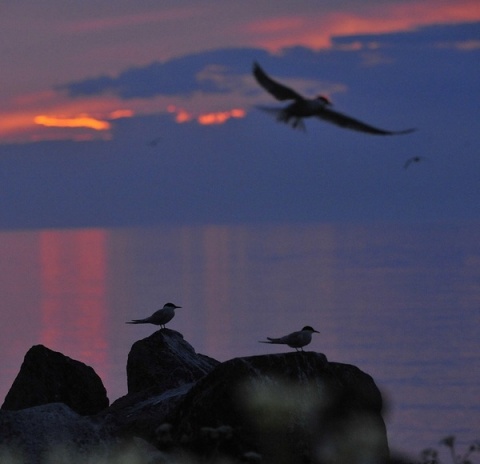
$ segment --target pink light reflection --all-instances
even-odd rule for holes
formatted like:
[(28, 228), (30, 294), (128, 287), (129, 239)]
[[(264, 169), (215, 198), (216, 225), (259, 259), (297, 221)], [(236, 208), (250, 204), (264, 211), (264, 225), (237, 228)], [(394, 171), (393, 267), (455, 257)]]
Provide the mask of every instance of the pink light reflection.
[(39, 247), (40, 251), (41, 315), (40, 339), (45, 346), (68, 355), (93, 367), (103, 380), (109, 365), (107, 358), (107, 320), (106, 282), (107, 266), (106, 252), (107, 232), (96, 229), (86, 229), (73, 231), (57, 230), (40, 231)]

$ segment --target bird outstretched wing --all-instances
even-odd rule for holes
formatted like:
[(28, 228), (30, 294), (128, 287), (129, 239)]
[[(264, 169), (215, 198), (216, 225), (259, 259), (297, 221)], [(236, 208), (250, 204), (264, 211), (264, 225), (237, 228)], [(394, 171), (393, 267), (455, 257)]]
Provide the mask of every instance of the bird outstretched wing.
[(398, 131), (390, 131), (378, 128), (346, 115), (326, 107), (317, 113), (317, 117), (324, 120), (344, 128), (377, 135), (394, 135), (407, 134), (416, 130), (414, 129), (409, 129)]
[(281, 101), (288, 100), (304, 100), (304, 97), (292, 89), (274, 80), (267, 75), (259, 65), (255, 62), (253, 66), (253, 74), (259, 84), (268, 92), (277, 99)]
[(285, 108), (279, 109), (268, 108), (262, 107), (261, 109), (275, 115), (278, 121), (290, 124), (294, 128), (304, 129), (303, 118), (313, 116), (344, 128), (375, 135), (394, 135), (407, 134), (416, 130), (414, 129), (409, 129), (397, 131), (391, 131), (382, 129), (371, 125), (336, 111), (329, 108), (331, 104), (325, 97), (320, 103), (316, 102), (312, 109), (313, 100), (308, 100), (292, 89), (270, 78), (263, 70), (258, 63), (254, 62), (253, 67), (253, 74), (258, 83), (268, 92), (278, 100), (293, 100), (294, 102)]

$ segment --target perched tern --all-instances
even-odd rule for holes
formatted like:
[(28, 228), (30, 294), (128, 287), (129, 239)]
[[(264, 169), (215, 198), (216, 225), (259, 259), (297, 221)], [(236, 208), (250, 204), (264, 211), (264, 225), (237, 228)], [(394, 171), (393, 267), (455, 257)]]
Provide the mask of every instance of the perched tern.
[(139, 324), (148, 323), (161, 326), (163, 328), (165, 328), (165, 324), (171, 320), (175, 315), (175, 309), (182, 307), (178, 306), (172, 303), (166, 303), (163, 308), (158, 310), (148, 317), (143, 319), (133, 320), (125, 323), (132, 324)]
[(275, 338), (267, 337), (267, 341), (260, 341), (260, 343), (279, 344), (285, 344), (292, 348), (303, 351), (303, 347), (307, 345), (311, 342), (313, 332), (314, 333), (320, 333), (314, 329), (310, 326), (305, 326), (301, 330), (284, 336), (279, 338)]
[(255, 62), (253, 66), (253, 74), (259, 84), (268, 92), (278, 100), (282, 101), (289, 100), (294, 101), (284, 108), (270, 108), (260, 107), (266, 111), (275, 114), (278, 121), (291, 124), (293, 128), (305, 129), (303, 118), (312, 117), (316, 117), (344, 128), (376, 135), (392, 135), (407, 134), (412, 132), (416, 129), (410, 129), (399, 131), (390, 131), (377, 128), (329, 108), (332, 104), (329, 99), (321, 95), (313, 99), (307, 99), (292, 89), (274, 80), (267, 75), (259, 65)]

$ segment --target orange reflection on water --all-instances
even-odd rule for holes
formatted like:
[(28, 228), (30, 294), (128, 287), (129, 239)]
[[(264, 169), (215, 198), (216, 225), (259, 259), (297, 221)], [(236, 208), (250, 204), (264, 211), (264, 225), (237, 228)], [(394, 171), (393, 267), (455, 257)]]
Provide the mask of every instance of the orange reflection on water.
[(101, 372), (107, 369), (107, 318), (106, 283), (107, 264), (106, 253), (107, 231), (95, 229), (74, 230), (76, 231), (50, 230), (40, 232), (39, 246), (40, 250), (41, 318), (40, 338), (43, 344), (51, 349), (67, 354), (76, 353), (73, 357), (93, 367), (104, 378)]

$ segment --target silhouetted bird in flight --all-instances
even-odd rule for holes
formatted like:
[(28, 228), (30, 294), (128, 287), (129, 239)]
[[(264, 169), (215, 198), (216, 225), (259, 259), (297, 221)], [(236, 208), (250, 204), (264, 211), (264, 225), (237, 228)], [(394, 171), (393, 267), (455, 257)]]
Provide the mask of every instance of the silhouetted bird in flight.
[(320, 333), (314, 329), (310, 326), (305, 326), (302, 330), (289, 334), (279, 338), (275, 338), (267, 337), (267, 341), (260, 341), (260, 343), (279, 344), (285, 344), (292, 348), (303, 351), (303, 347), (307, 345), (311, 342), (313, 332), (314, 333)]
[(404, 164), (404, 169), (406, 169), (413, 163), (418, 163), (426, 159), (425, 157), (419, 156), (415, 156), (406, 160), (406, 161)]
[(267, 75), (259, 65), (255, 62), (253, 66), (253, 74), (259, 84), (268, 92), (278, 100), (282, 101), (289, 100), (294, 101), (284, 108), (269, 108), (261, 107), (262, 110), (275, 114), (278, 121), (290, 124), (295, 128), (305, 129), (303, 118), (314, 116), (344, 128), (376, 135), (392, 135), (407, 134), (412, 132), (416, 129), (410, 129), (399, 131), (389, 131), (377, 128), (346, 115), (331, 109), (332, 104), (329, 99), (321, 95), (313, 99), (307, 99), (292, 89), (274, 80)]
[(141, 324), (148, 323), (161, 326), (163, 328), (165, 328), (165, 324), (171, 320), (175, 315), (175, 309), (182, 307), (176, 305), (172, 303), (166, 303), (163, 308), (158, 310), (148, 317), (143, 319), (134, 320), (125, 323), (132, 324)]
[(155, 137), (157, 138), (153, 139), (150, 141), (148, 143), (149, 146), (153, 147), (157, 146), (162, 139), (162, 137)]

